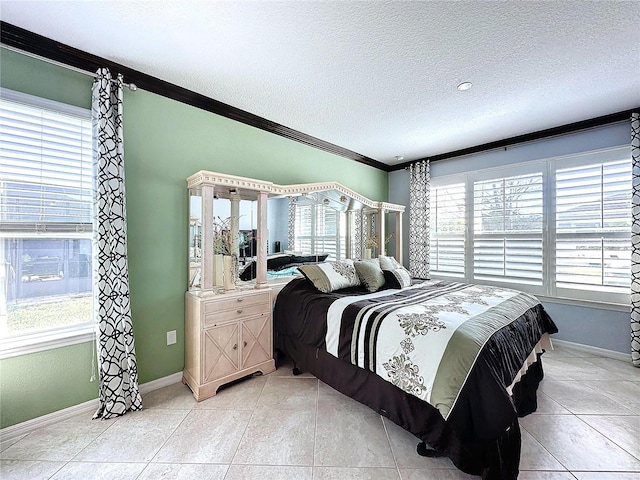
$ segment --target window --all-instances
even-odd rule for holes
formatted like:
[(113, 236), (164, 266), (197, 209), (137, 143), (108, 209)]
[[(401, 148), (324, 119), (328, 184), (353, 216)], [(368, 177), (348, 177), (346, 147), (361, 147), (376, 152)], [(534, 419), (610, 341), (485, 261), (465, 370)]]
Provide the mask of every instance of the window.
[(601, 292), (619, 292), (630, 288), (631, 247), (630, 243), (631, 221), (631, 161), (626, 160), (557, 169), (555, 183), (556, 221), (555, 257), (556, 285), (559, 291), (579, 290), (588, 295), (596, 295)]
[(504, 281), (542, 286), (543, 181), (542, 171), (530, 174), (495, 178), (474, 182), (474, 194), (473, 198), (474, 214), (473, 249), (474, 280)]
[(465, 271), (465, 183), (455, 183), (450, 185), (432, 186), (430, 194), (431, 210), (430, 253), (432, 273), (443, 274), (458, 277), (464, 277)]
[(631, 164), (629, 147), (621, 147), (542, 161), (531, 162), (431, 179), (431, 271), (434, 277), (460, 279), (465, 281), (509, 286), (543, 296), (621, 304), (628, 304), (630, 291), (631, 225)]
[(346, 246), (346, 214), (310, 199), (301, 196), (296, 206), (295, 235), (295, 251), (310, 254), (329, 254), (328, 259), (333, 260), (345, 258)]
[(90, 111), (49, 101), (3, 89), (0, 101), (0, 263), (0, 337), (4, 346), (8, 340), (19, 340), (25, 345), (51, 335), (59, 337), (77, 333), (80, 326), (85, 331), (92, 326), (92, 132)]

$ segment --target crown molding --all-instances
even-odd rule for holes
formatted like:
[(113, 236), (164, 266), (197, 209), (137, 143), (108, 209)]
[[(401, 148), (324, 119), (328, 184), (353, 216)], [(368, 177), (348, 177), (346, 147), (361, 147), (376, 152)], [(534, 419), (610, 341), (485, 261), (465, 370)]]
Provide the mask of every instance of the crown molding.
[(640, 107), (610, 114), (569, 124), (538, 131), (508, 138), (476, 146), (431, 156), (390, 166), (388, 172), (403, 170), (417, 162), (429, 160), (431, 162), (479, 153), (500, 148), (504, 148), (515, 145), (561, 135), (570, 134), (578, 131), (601, 126), (613, 123), (630, 120), (631, 114), (639, 111)]
[(8, 23), (0, 21), (0, 44), (65, 65), (88, 72), (95, 72), (98, 68), (107, 67), (113, 73), (122, 73), (127, 83), (134, 83), (139, 88), (180, 102), (283, 137), (366, 165), (386, 172), (390, 171), (390, 166), (366, 156), (285, 126), (211, 98), (112, 61), (58, 42)]

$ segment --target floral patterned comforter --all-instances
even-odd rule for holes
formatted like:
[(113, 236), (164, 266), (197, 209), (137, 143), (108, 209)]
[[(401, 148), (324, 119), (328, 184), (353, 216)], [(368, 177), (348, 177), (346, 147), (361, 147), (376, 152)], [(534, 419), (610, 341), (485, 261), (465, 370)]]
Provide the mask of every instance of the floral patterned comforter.
[[(489, 286), (429, 281), (401, 290), (384, 290), (370, 294), (344, 297), (332, 302), (327, 313), (326, 349), (329, 353), (375, 373), (403, 390), (424, 400), (437, 408), (446, 420), (481, 349), (498, 330), (508, 327), (526, 312), (540, 304), (535, 297), (518, 291)], [(340, 336), (350, 335), (350, 343)]]
[[(482, 390), (505, 391), (543, 334), (557, 332), (555, 326), (535, 297), (516, 290), (489, 286), (440, 281), (427, 281), (402, 289), (390, 289), (369, 293), (356, 288), (324, 294), (317, 291), (303, 278), (291, 282), (278, 296), (294, 307), (296, 321), (280, 322), (279, 328), (283, 334), (297, 338), (307, 345), (325, 349), (329, 354), (374, 373), (408, 393), (425, 401), (438, 409), (444, 418), (448, 418), (478, 360), (482, 360), (482, 383), (491, 376), (493, 385), (481, 385)], [(507, 393), (501, 402), (509, 402)]]

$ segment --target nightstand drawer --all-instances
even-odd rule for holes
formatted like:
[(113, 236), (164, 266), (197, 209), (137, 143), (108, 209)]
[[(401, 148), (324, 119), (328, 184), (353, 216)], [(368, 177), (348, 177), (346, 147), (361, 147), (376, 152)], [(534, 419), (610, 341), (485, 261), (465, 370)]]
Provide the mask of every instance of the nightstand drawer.
[(269, 302), (257, 305), (239, 305), (234, 309), (221, 311), (205, 315), (204, 320), (204, 326), (205, 328), (220, 324), (227, 323), (240, 320), (248, 317), (262, 315), (266, 316), (270, 314), (270, 305)]
[(266, 291), (255, 294), (235, 294), (230, 298), (221, 298), (223, 295), (218, 296), (215, 300), (207, 302), (204, 306), (204, 311), (205, 315), (216, 313), (227, 310), (232, 310), (245, 309), (251, 306), (256, 305), (268, 304), (270, 301), (270, 291)]

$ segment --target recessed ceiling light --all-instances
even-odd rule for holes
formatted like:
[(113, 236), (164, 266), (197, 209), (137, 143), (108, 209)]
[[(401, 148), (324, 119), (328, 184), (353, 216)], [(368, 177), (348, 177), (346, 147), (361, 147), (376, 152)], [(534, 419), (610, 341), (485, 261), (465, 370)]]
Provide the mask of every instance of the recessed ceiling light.
[(458, 90), (460, 91), (464, 91), (468, 90), (472, 87), (472, 83), (470, 82), (461, 82), (457, 87)]
[(404, 157), (401, 155), (397, 155), (396, 157), (395, 155), (395, 160), (398, 162), (402, 161), (403, 159), (404, 161)]

